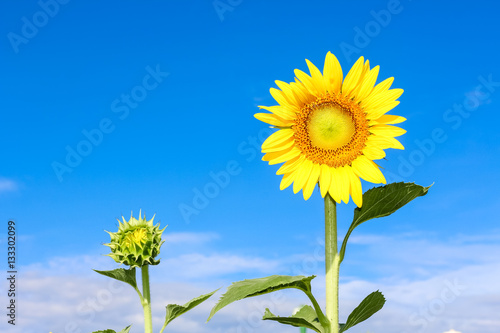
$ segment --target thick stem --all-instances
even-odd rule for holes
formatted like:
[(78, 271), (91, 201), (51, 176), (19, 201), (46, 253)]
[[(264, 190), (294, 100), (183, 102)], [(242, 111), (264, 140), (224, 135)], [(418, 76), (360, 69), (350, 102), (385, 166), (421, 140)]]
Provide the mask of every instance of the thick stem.
[(339, 282), (339, 265), (340, 267), (339, 255), (337, 251), (337, 232), (336, 209), (336, 203), (328, 192), (325, 197), (325, 257), (326, 279), (326, 316), (330, 324), (330, 328), (329, 333), (338, 333), (339, 329), (339, 302), (338, 298)]
[(143, 298), (142, 303), (144, 313), (145, 333), (153, 333), (152, 323), (151, 302), (150, 290), (149, 279), (149, 266), (147, 264), (141, 267), (142, 275)]

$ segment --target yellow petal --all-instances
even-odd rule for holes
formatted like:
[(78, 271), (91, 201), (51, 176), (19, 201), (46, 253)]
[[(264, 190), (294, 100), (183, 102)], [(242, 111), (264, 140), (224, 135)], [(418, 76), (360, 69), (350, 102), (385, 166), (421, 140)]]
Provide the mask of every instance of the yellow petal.
[(376, 147), (383, 149), (391, 148), (404, 150), (404, 146), (396, 139), (391, 137), (380, 136), (374, 135), (370, 135), (367, 139), (367, 146), (371, 146)]
[(312, 194), (318, 182), (318, 179), (320, 175), (320, 165), (318, 164), (313, 164), (312, 171), (311, 169), (310, 175), (303, 189), (303, 196), (305, 200), (308, 200)]
[(346, 205), (349, 201), (349, 187), (350, 189), (349, 180), (349, 175), (347, 169), (348, 168), (350, 169), (350, 167), (340, 167), (341, 168), (337, 168), (337, 170), (339, 185), (338, 183), (340, 194), (339, 192), (340, 198), (340, 199), (346, 203)]
[(384, 158), (386, 155), (386, 154), (383, 149), (376, 147), (372, 147), (367, 145), (362, 151), (362, 152), (368, 159), (372, 160), (376, 160)]
[(292, 120), (296, 118), (296, 115), (294, 111), (291, 111), (295, 109), (294, 108), (290, 106), (284, 107), (286, 106), (277, 105), (279, 106), (269, 106), (271, 107), (263, 106), (259, 106), (260, 109), (264, 109), (271, 112), (277, 116), (286, 120)]
[(377, 97), (376, 96), (383, 92), (388, 91), (394, 80), (394, 77), (390, 77), (381, 82), (375, 86), (369, 96), (364, 99), (367, 100), (362, 102), (368, 102), (372, 99)]
[(302, 163), (305, 158), (304, 155), (299, 155), (299, 156), (286, 162), (280, 167), (276, 173), (278, 175), (294, 172), (298, 166)]
[(323, 77), (325, 85), (326, 90), (332, 93), (339, 94), (342, 84), (343, 74), (342, 69), (338, 60), (331, 52), (328, 52), (326, 56), (324, 66), (323, 73)]
[(375, 164), (375, 163), (370, 160), (364, 155), (361, 155), (352, 162), (352, 168), (354, 172), (357, 176), (362, 178), (367, 181), (374, 183), (386, 183), (385, 177), (380, 170)]
[(293, 104), (288, 101), (284, 95), (283, 92), (275, 88), (270, 88), (270, 92), (273, 97), (279, 104), (283, 106), (286, 105)]
[(372, 93), (369, 97), (364, 99), (361, 104), (365, 108), (369, 109), (373, 109), (388, 103), (394, 102), (398, 98), (399, 98), (405, 90), (397, 88), (399, 89), (394, 89), (383, 91), (377, 94)]
[(281, 163), (294, 158), (300, 155), (301, 151), (294, 147), (291, 150), (287, 151), (283, 151), (267, 153), (263, 156), (262, 160), (267, 161), (271, 165)]
[(305, 105), (309, 103), (311, 98), (309, 93), (308, 93), (306, 88), (298, 81), (296, 82), (294, 82), (290, 83), (290, 88), (295, 98), (298, 101), (297, 108), (301, 109), (300, 108)]
[(391, 137), (395, 137), (400, 136), (406, 133), (406, 130), (403, 129), (395, 126), (389, 125), (376, 125), (369, 128), (369, 131), (374, 134), (379, 135)]
[(360, 57), (353, 66), (346, 76), (343, 83), (342, 88), (342, 93), (344, 96), (348, 96), (351, 92), (355, 90), (359, 81), (360, 77), (362, 74), (364, 70), (364, 58)]
[(348, 168), (348, 172), (347, 172), (350, 179), (350, 193), (354, 203), (359, 207), (363, 206), (362, 205), (363, 200), (362, 195), (362, 188), (361, 183), (359, 177), (355, 175), (351, 168)]
[(282, 94), (290, 105), (297, 105), (301, 102), (296, 97), (292, 90), (290, 85), (282, 81), (280, 81), (276, 80), (275, 82), (281, 90)]
[(310, 72), (313, 83), (316, 88), (316, 90), (320, 93), (325, 93), (326, 91), (324, 84), (322, 73), (320, 72), (318, 68), (307, 59), (306, 58), (306, 62)]
[(328, 168), (330, 169), (331, 177), (331, 181), (329, 189), (329, 192), (331, 196), (337, 203), (341, 203), (342, 197), (341, 192), (342, 194), (343, 188), (343, 184), (340, 180), (340, 174), (339, 169), (335, 168), (331, 167), (333, 168)]
[(330, 187), (332, 176), (331, 178), (331, 173), (330, 168), (328, 165), (322, 164), (320, 168), (320, 172), (319, 181), (320, 185), (321, 196), (324, 198)]
[(254, 115), (255, 118), (266, 123), (276, 126), (281, 127), (289, 127), (293, 125), (293, 121), (291, 120), (284, 119), (274, 114), (262, 113), (258, 113)]
[(293, 146), (294, 146), (295, 142), (293, 139), (289, 139), (289, 140), (282, 143), (274, 147), (266, 148), (262, 148), (262, 153), (269, 153), (276, 152), (280, 151), (287, 150)]
[(283, 190), (291, 185), (293, 181), (296, 174), (295, 170), (294, 172), (288, 173), (284, 175), (280, 183), (280, 190)]
[(265, 150), (263, 149), (273, 148), (279, 146), (287, 141), (292, 138), (294, 133), (292, 129), (280, 129), (272, 134), (266, 139), (262, 145), (262, 149)]
[(383, 124), (396, 124), (401, 123), (407, 120), (406, 118), (400, 116), (392, 115), (382, 115), (382, 116), (375, 120), (373, 120), (374, 123)]
[(374, 119), (377, 119), (384, 115), (387, 112), (391, 110), (395, 107), (401, 102), (398, 101), (391, 101), (393, 102), (388, 102), (378, 107), (373, 109), (369, 108), (365, 109), (366, 114), (367, 112), (368, 118)]
[(365, 65), (364, 63), (363, 68), (361, 74), (360, 73), (358, 81), (356, 84), (354, 89), (349, 93), (348, 92), (348, 97), (355, 98), (358, 94), (361, 87), (366, 77), (370, 72), (370, 69), (369, 60), (366, 60)]
[(295, 75), (300, 81), (308, 91), (310, 94), (314, 95), (318, 95), (318, 92), (314, 83), (311, 77), (305, 73), (295, 68), (294, 73)]
[(292, 82), (291, 84), (293, 91), (301, 100), (304, 104), (308, 104), (313, 101), (316, 100), (316, 96), (306, 88), (302, 82), (301, 82), (296, 78), (295, 77), (295, 82)]
[(307, 181), (310, 175), (313, 166), (312, 162), (306, 159), (296, 171), (297, 173), (293, 186), (293, 193), (297, 193), (303, 188)]
[(379, 71), (379, 66), (375, 66), (363, 79), (363, 82), (360, 82), (360, 87), (355, 96), (358, 101), (360, 101), (367, 97), (371, 92), (372, 91), (378, 75)]

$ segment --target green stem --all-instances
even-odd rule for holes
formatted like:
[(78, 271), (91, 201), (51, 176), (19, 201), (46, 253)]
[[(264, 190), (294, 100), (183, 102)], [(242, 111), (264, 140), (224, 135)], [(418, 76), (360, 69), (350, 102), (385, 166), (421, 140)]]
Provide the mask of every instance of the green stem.
[(163, 332), (167, 325), (166, 321), (162, 328), (160, 332), (160, 333), (164, 333)]
[(152, 323), (151, 302), (150, 290), (149, 279), (149, 266), (147, 264), (141, 267), (142, 275), (142, 279), (143, 295), (142, 304), (144, 312), (145, 333), (153, 333)]
[(338, 298), (339, 282), (339, 269), (340, 263), (337, 245), (337, 230), (336, 203), (328, 192), (325, 198), (325, 257), (326, 279), (326, 316), (328, 319), (330, 328), (326, 333), (339, 333), (339, 302)]

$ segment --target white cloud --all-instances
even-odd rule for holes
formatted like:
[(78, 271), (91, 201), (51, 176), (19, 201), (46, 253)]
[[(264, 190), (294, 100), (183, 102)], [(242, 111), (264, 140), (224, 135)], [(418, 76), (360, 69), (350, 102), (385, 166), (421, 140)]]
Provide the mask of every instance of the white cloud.
[(169, 280), (197, 280), (223, 276), (228, 274), (241, 273), (250, 273), (259, 275), (268, 273), (271, 274), (279, 269), (280, 262), (261, 258), (247, 256), (245, 257), (236, 255), (224, 254), (216, 254), (208, 255), (199, 253), (183, 254), (174, 258), (167, 258), (163, 259), (157, 275), (164, 273), (169, 275)]
[[(456, 237), (447, 242), (426, 240), (426, 236), (420, 239), (416, 236), (390, 237), (383, 242), (369, 235), (361, 235), (352, 247), (353, 252), (364, 248), (367, 252), (374, 251), (385, 257), (380, 261), (387, 270), (377, 278), (368, 279), (358, 275), (343, 279), (340, 287), (341, 319), (345, 319), (366, 295), (378, 289), (383, 292), (387, 300), (385, 308), (365, 322), (348, 331), (355, 333), (377, 332), (394, 333), (444, 332), (453, 329), (465, 333), (477, 332), (496, 333), (500, 328), (500, 320), (497, 313), (500, 302), (500, 286), (497, 282), (500, 271), (499, 259), (495, 254), (500, 253), (500, 247), (494, 234), (483, 236)], [(18, 324), (15, 328), (6, 328), (6, 333), (73, 332), (85, 333), (107, 328), (120, 330), (133, 322), (133, 333), (142, 331), (142, 311), (134, 289), (93, 272), (89, 268), (113, 269), (112, 261), (106, 257), (81, 256), (70, 258), (54, 258), (48, 262), (22, 267), (18, 277)], [(298, 267), (310, 268), (318, 272), (322, 267), (320, 256), (304, 255), (291, 256), (278, 261), (259, 257), (230, 255), (213, 251), (209, 254), (193, 252), (162, 259), (161, 266), (151, 267), (154, 325), (157, 330), (162, 326), (165, 313), (165, 305), (170, 303), (183, 304), (192, 298), (230, 284), (230, 274), (239, 274), (250, 277), (284, 273), (293, 263)], [(265, 307), (280, 316), (290, 315), (298, 305), (310, 303), (299, 290), (287, 290), (237, 302), (221, 310), (209, 323), (205, 324), (208, 313), (224, 289), (204, 303), (171, 323), (168, 330), (172, 333), (189, 332), (203, 333), (214, 332), (242, 332), (279, 333), (292, 332), (293, 328), (261, 320)], [(313, 282), (313, 292), (324, 307), (324, 275), (320, 274)], [(373, 257), (367, 256), (357, 260), (363, 265), (378, 265)], [(307, 258), (320, 261), (314, 268), (302, 265)], [(178, 235), (178, 239), (200, 240), (196, 235)], [(412, 274), (398, 274), (399, 270), (411, 270)], [(427, 273), (419, 275), (418, 269)]]
[(15, 191), (18, 189), (18, 184), (12, 180), (4, 178), (0, 178), (0, 193)]
[(220, 236), (216, 233), (197, 233), (181, 232), (176, 233), (165, 233), (164, 239), (166, 244), (202, 244), (207, 243), (220, 238)]

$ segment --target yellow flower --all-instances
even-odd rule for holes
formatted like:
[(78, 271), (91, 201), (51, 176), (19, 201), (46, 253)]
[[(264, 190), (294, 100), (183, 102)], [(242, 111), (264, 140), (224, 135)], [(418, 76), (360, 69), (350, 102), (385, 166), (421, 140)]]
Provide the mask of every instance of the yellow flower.
[(323, 198), (328, 192), (336, 202), (348, 202), (350, 195), (358, 207), (362, 207), (362, 191), (360, 178), (373, 183), (387, 183), (375, 160), (385, 158), (384, 148), (405, 149), (396, 138), (407, 131), (392, 125), (406, 121), (403, 117), (385, 114), (399, 104), (398, 98), (403, 94), (403, 89), (389, 89), (394, 79), (390, 77), (375, 86), (380, 66), (370, 69), (369, 62), (360, 57), (343, 80), (342, 68), (333, 53), (327, 52), (323, 73), (306, 59), (310, 75), (295, 69), (295, 82), (288, 84), (281, 81), (275, 81), (280, 90), (271, 88), (270, 92), (279, 105), (267, 107), (259, 106), (272, 113), (256, 113), (256, 118), (279, 129), (262, 144), (263, 160), (273, 164), (284, 163), (276, 173), (283, 176), (280, 187), (282, 191), (293, 183), (294, 194), (302, 190), (305, 201), (309, 198), (318, 182)]

